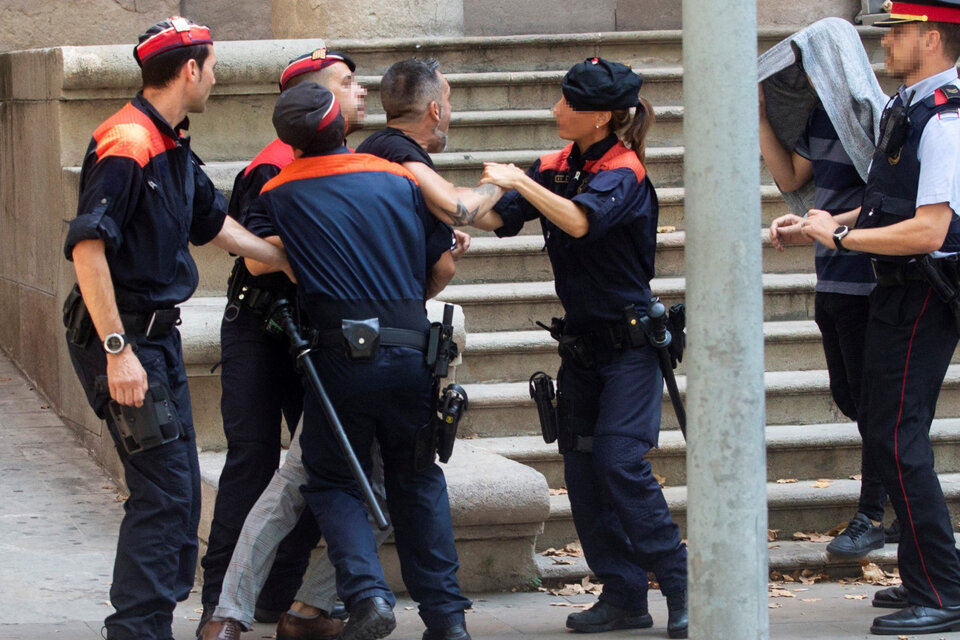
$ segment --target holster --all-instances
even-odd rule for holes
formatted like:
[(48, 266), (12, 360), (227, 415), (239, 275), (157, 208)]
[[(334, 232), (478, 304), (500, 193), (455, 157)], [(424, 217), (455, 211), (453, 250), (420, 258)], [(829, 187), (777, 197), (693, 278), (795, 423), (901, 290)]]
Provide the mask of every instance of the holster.
[[(111, 420), (117, 431), (119, 442), (124, 454), (128, 456), (152, 449), (177, 439), (184, 434), (167, 385), (160, 383), (152, 383), (148, 388), (141, 407), (122, 406), (112, 399), (106, 404)], [(98, 393), (108, 392), (106, 376), (98, 376), (95, 383)]]
[(960, 332), (960, 263), (957, 256), (935, 259), (926, 254), (917, 258), (917, 265), (925, 280), (929, 283), (933, 291), (944, 303), (948, 304), (953, 313), (958, 332)]
[(673, 305), (669, 308), (667, 326), (672, 336), (672, 340), (669, 349), (672, 367), (676, 369), (678, 363), (682, 361), (683, 353), (685, 349), (686, 338), (685, 333), (685, 304), (678, 303)]
[(549, 444), (555, 442), (558, 437), (558, 426), (557, 411), (554, 401), (556, 395), (555, 386), (552, 378), (544, 372), (538, 371), (532, 375), (529, 381), (529, 392), (537, 407), (542, 436), (545, 442)]
[(439, 378), (435, 378), (433, 390), (433, 412), (430, 421), (418, 429), (414, 444), (413, 468), (415, 472), (422, 472), (429, 468), (437, 458), (443, 463), (448, 462), (452, 454), (460, 421), (468, 407), (468, 398), (465, 390), (459, 385), (450, 383), (439, 393)]
[(78, 285), (74, 285), (64, 302), (63, 309), (63, 322), (66, 329), (68, 341), (72, 344), (84, 349), (88, 344), (93, 331), (93, 323), (82, 297)]

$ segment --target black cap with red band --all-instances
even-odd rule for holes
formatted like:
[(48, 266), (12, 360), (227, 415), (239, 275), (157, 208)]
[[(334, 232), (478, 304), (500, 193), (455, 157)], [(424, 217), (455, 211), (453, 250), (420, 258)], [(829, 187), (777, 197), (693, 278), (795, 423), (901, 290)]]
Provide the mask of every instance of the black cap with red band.
[(330, 90), (316, 83), (306, 82), (290, 88), (282, 93), (278, 99), (274, 111), (272, 120), (278, 136), (283, 142), (303, 151), (307, 155), (320, 155), (341, 146), (344, 140), (346, 123), (338, 102)]
[(913, 0), (909, 2), (901, 2), (893, 1), (890, 10), (890, 17), (876, 22), (874, 26), (886, 27), (913, 22), (927, 22), (960, 23), (960, 0)]
[(134, 48), (134, 57), (139, 65), (160, 54), (182, 47), (213, 44), (209, 27), (197, 24), (180, 16), (173, 16), (152, 26), (144, 33), (139, 36), (138, 43)]
[(303, 74), (321, 70), (333, 64), (341, 62), (347, 65), (351, 72), (356, 71), (356, 65), (353, 60), (343, 53), (334, 51), (328, 51), (324, 46), (309, 53), (300, 56), (290, 61), (287, 67), (283, 70), (279, 84), (281, 92), (285, 89), (292, 79)]

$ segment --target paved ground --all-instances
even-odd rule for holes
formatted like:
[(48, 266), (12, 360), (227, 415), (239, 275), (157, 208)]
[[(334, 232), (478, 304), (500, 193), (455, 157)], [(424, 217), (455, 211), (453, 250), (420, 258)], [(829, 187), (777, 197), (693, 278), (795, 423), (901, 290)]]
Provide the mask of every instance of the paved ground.
[[(112, 482), (12, 364), (0, 352), (0, 640), (94, 640), (101, 637), (102, 618), (110, 611), (108, 596), (115, 536), (123, 510)], [(830, 583), (796, 588), (795, 597), (770, 599), (770, 637), (788, 640), (866, 638), (871, 618), (884, 611), (871, 608), (868, 599), (876, 587)], [(592, 596), (558, 597), (543, 593), (473, 594), (474, 608), (468, 615), (468, 624), (474, 638), (572, 638), (563, 625), (565, 617)], [(604, 640), (632, 637), (665, 638), (666, 605), (659, 593), (652, 593), (650, 607), (656, 626), (649, 630), (604, 634)], [(174, 633), (178, 640), (191, 640), (198, 616), (199, 597), (196, 593), (176, 610)], [(402, 598), (397, 608), (399, 626), (392, 639), (417, 640), (423, 629), (412, 603)], [(244, 638), (269, 638), (274, 634), (271, 625), (259, 625)], [(960, 633), (925, 636), (960, 640)]]

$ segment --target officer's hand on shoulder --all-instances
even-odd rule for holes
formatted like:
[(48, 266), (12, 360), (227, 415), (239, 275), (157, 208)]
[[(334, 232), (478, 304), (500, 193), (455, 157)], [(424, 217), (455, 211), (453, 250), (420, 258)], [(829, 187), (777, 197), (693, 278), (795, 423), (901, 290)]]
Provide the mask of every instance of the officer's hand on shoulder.
[(107, 354), (107, 378), (111, 398), (122, 405), (139, 407), (143, 405), (143, 401), (148, 387), (147, 375), (140, 361), (128, 344), (119, 354)]

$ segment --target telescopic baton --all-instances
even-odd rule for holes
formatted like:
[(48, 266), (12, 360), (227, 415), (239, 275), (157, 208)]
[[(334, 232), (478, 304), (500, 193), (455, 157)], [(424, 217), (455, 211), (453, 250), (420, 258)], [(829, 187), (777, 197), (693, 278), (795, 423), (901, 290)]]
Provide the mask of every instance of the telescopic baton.
[(686, 418), (685, 409), (678, 389), (669, 351), (672, 337), (666, 326), (666, 309), (661, 302), (657, 301), (652, 303), (648, 312), (648, 316), (650, 323), (650, 338), (651, 344), (658, 353), (661, 371), (678, 421), (681, 432), (686, 440)]
[(298, 367), (307, 379), (313, 391), (321, 404), (329, 425), (334, 434), (349, 465), (352, 473), (360, 488), (368, 507), (380, 529), (385, 530), (390, 526), (374, 494), (370, 484), (354, 452), (333, 405), (322, 384), (313, 362), (309, 357), (310, 345), (302, 336), (292, 314), (290, 301), (280, 297), (274, 303), (270, 315), (271, 321), (276, 322), (286, 335), (290, 343), (290, 350), (296, 361)]

